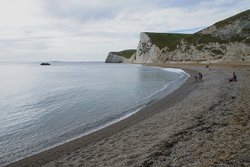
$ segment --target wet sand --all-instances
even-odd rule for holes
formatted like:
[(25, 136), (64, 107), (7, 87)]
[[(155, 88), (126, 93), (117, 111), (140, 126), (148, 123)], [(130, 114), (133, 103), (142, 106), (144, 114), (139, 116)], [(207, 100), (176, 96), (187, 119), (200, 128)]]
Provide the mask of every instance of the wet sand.
[[(13, 163), (7, 166), (85, 166), (89, 167), (93, 166), (112, 166), (116, 167), (123, 166), (217, 166), (250, 166), (250, 98), (250, 66), (215, 65), (205, 69), (203, 65), (158, 65), (166, 67), (181, 67), (191, 74), (190, 78), (187, 82), (174, 92), (168, 96), (154, 103), (128, 118), (122, 121), (96, 132), (65, 144), (38, 154)], [(202, 72), (204, 76), (203, 81), (195, 82), (192, 76), (198, 71)], [(228, 78), (232, 76), (232, 72), (236, 72), (239, 81), (229, 83)]]

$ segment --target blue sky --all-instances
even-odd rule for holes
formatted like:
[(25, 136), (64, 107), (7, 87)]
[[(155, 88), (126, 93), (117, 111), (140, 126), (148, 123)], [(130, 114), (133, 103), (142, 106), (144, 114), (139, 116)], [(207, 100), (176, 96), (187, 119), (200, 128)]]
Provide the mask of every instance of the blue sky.
[(109, 51), (117, 51), (130, 48), (136, 48), (139, 41), (139, 36), (140, 32), (169, 32), (192, 33), (213, 24), (218, 21), (243, 11), (249, 9), (250, 5), (250, 0), (149, 0), (49, 0), (0, 0), (0, 61), (51, 61), (55, 60), (60, 61), (104, 61)]

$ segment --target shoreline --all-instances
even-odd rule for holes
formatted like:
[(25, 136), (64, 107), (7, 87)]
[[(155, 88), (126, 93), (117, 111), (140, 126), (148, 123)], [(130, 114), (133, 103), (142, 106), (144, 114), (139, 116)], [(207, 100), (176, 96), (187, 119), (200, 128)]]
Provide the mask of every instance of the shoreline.
[[(49, 149), (30, 156), (24, 158), (11, 163), (4, 166), (41, 166), (55, 160), (59, 158), (63, 155), (69, 154), (80, 148), (99, 141), (100, 140), (107, 138), (117, 133), (148, 118), (163, 111), (166, 108), (172, 107), (180, 101), (184, 99), (196, 86), (192, 84), (193, 78), (194, 70), (187, 69), (182, 70), (191, 76), (178, 88), (171, 93), (164, 97), (154, 102), (143, 108), (137, 112), (128, 117), (113, 124), (107, 126), (94, 132), (72, 140)], [(162, 66), (156, 65), (160, 68)], [(168, 67), (163, 67), (166, 68)]]

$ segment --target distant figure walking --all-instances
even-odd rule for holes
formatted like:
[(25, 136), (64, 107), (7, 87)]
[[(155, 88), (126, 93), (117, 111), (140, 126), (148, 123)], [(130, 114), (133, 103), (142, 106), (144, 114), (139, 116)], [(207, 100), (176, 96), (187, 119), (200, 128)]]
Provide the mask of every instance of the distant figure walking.
[(233, 77), (231, 78), (229, 78), (229, 82), (236, 82), (237, 81), (237, 77), (234, 71), (233, 73)]
[(199, 72), (197, 73), (199, 74), (194, 76), (195, 80), (196, 81), (201, 80), (202, 82), (203, 76), (201, 72)]
[(196, 83), (198, 80), (198, 76), (196, 75), (194, 76)]
[(202, 80), (203, 78), (203, 76), (201, 72), (199, 72), (198, 75), (199, 80)]

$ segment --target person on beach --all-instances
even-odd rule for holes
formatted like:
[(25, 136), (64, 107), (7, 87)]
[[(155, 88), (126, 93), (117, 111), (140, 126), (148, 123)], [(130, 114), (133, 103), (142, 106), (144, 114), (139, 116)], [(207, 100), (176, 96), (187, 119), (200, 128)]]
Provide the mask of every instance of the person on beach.
[(196, 75), (194, 76), (196, 83), (198, 80), (198, 76)]
[(197, 73), (199, 74), (194, 76), (196, 82), (199, 80), (203, 81), (202, 80), (203, 76), (201, 72), (199, 72)]
[(202, 80), (203, 76), (201, 72), (199, 72), (198, 75), (199, 80)]
[(237, 81), (237, 77), (234, 71), (233, 73), (233, 77), (231, 78), (229, 78), (229, 82), (236, 82)]

